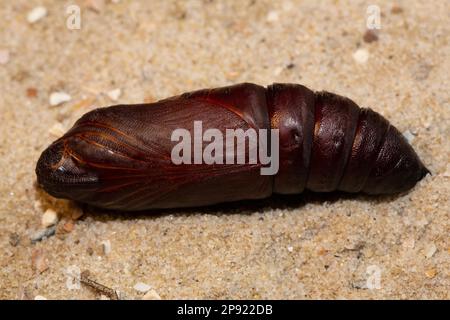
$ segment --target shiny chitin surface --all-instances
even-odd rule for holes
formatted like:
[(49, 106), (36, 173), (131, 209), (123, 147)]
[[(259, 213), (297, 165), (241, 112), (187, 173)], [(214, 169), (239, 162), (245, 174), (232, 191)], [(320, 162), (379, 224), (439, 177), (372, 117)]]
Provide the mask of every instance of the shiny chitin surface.
[[(342, 191), (375, 194), (395, 193), (409, 190), (428, 172), (412, 148), (395, 127), (380, 115), (370, 109), (360, 108), (351, 100), (329, 92), (314, 92), (301, 85), (291, 84), (275, 84), (266, 88), (253, 84), (245, 83), (227, 87), (195, 91), (150, 104), (134, 105), (120, 105), (94, 110), (82, 116), (64, 136), (54, 142), (42, 153), (36, 168), (38, 183), (50, 194), (56, 197), (70, 199), (106, 208), (125, 210), (200, 206), (245, 199), (258, 199), (268, 197), (273, 193), (296, 194), (306, 189), (318, 192)], [(273, 176), (259, 174), (262, 164), (173, 164), (170, 153), (176, 142), (170, 141), (174, 129), (185, 128), (192, 131), (194, 121), (202, 121), (204, 128), (216, 128), (223, 132), (227, 129), (279, 129), (279, 172)]]

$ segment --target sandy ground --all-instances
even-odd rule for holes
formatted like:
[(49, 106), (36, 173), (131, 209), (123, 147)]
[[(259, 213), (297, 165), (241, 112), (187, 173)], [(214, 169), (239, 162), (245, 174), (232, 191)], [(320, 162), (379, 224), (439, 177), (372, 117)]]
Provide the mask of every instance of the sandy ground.
[[(139, 299), (144, 294), (133, 287), (140, 282), (150, 285), (161, 298), (301, 298), (450, 298), (449, 194), (450, 190), (449, 93), (450, 77), (449, 22), (450, 6), (448, 1), (377, 1), (381, 11), (381, 29), (375, 42), (366, 37), (366, 8), (373, 1), (179, 1), (22, 1), (3, 0), (0, 6), (0, 225), (0, 298), (32, 299), (39, 295), (51, 299), (82, 299), (103, 297), (97, 291), (71, 281), (70, 275), (88, 269), (89, 278), (118, 291), (123, 298)], [(179, 210), (142, 215), (106, 213), (89, 207), (81, 218), (76, 216), (80, 209), (70, 202), (52, 199), (36, 188), (34, 168), (41, 151), (83, 113), (99, 106), (155, 100), (198, 88), (220, 86), (244, 81), (267, 85), (274, 82), (292, 82), (349, 96), (361, 106), (370, 106), (411, 137), (413, 146), (433, 174), (422, 181), (409, 193), (392, 198), (310, 194), (208, 209)], [(55, 210), (60, 216), (55, 235), (34, 244), (29, 239), (42, 228), (41, 218), (46, 209)], [(77, 2), (81, 9), (81, 30), (67, 29), (66, 5)], [(52, 107), (48, 99), (53, 92), (65, 92), (71, 96), (70, 101)], [(27, 21), (27, 14), (38, 5), (47, 8), (46, 15), (34, 23)]]

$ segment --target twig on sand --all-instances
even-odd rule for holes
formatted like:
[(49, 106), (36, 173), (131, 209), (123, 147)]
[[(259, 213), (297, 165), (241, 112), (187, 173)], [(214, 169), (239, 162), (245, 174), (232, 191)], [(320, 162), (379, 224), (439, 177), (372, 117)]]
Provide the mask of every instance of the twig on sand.
[(89, 277), (91, 273), (87, 270), (86, 270), (81, 273), (80, 281), (85, 285), (95, 290), (99, 293), (103, 294), (107, 296), (112, 300), (119, 300), (119, 296), (116, 290), (113, 289), (105, 286), (93, 280)]

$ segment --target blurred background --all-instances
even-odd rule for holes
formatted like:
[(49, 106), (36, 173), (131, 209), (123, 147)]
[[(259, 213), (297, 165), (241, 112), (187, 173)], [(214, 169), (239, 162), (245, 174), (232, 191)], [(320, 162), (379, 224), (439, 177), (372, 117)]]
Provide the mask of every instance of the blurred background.
[[(88, 0), (84, 1), (2, 0), (0, 6), (0, 252), (0, 298), (106, 298), (108, 294), (82, 287), (72, 288), (66, 284), (72, 273), (87, 270), (94, 279), (132, 299), (153, 298), (449, 298), (450, 278), (449, 208), (450, 146), (449, 138), (450, 5), (448, 1), (297, 1), (219, 0), (164, 1)], [(228, 85), (245, 81), (265, 85), (275, 82), (300, 83), (314, 90), (326, 90), (347, 96), (363, 107), (370, 107), (385, 116), (405, 135), (432, 173), (406, 196), (385, 200), (358, 197), (317, 199), (303, 198), (294, 206), (264, 204), (258, 209), (244, 207), (223, 213), (218, 210), (179, 211), (157, 216), (113, 215), (95, 211), (83, 212), (71, 202), (51, 199), (36, 188), (34, 168), (41, 151), (62, 134), (83, 114), (97, 107), (115, 104), (150, 102), (195, 89)]]

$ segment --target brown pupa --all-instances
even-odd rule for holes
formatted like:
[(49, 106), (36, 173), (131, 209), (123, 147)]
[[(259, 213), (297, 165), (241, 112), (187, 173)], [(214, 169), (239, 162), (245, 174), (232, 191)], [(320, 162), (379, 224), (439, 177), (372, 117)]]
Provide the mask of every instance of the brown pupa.
[[(314, 92), (299, 84), (274, 84), (266, 88), (249, 82), (226, 87), (195, 91), (149, 104), (119, 105), (94, 110), (82, 116), (66, 134), (54, 142), (42, 153), (36, 168), (38, 183), (52, 196), (74, 200), (105, 208), (127, 210), (201, 206), (246, 199), (261, 199), (273, 194), (298, 194), (307, 189), (317, 192), (330, 192), (336, 190), (374, 194), (397, 193), (411, 189), (428, 171), (400, 132), (383, 117), (370, 109), (360, 108), (350, 99), (328, 92)], [(195, 121), (201, 121), (204, 128), (214, 128), (224, 133), (228, 129), (277, 129), (279, 140), (278, 156), (279, 168), (274, 175), (262, 175), (260, 169), (265, 165), (259, 160), (255, 163), (199, 163), (189, 155), (186, 163), (175, 163), (171, 157), (175, 144), (172, 135), (175, 129), (184, 128), (192, 134)], [(270, 150), (272, 141), (269, 136), (265, 142)], [(202, 148), (208, 144), (202, 141)], [(247, 149), (245, 157), (250, 157)]]

